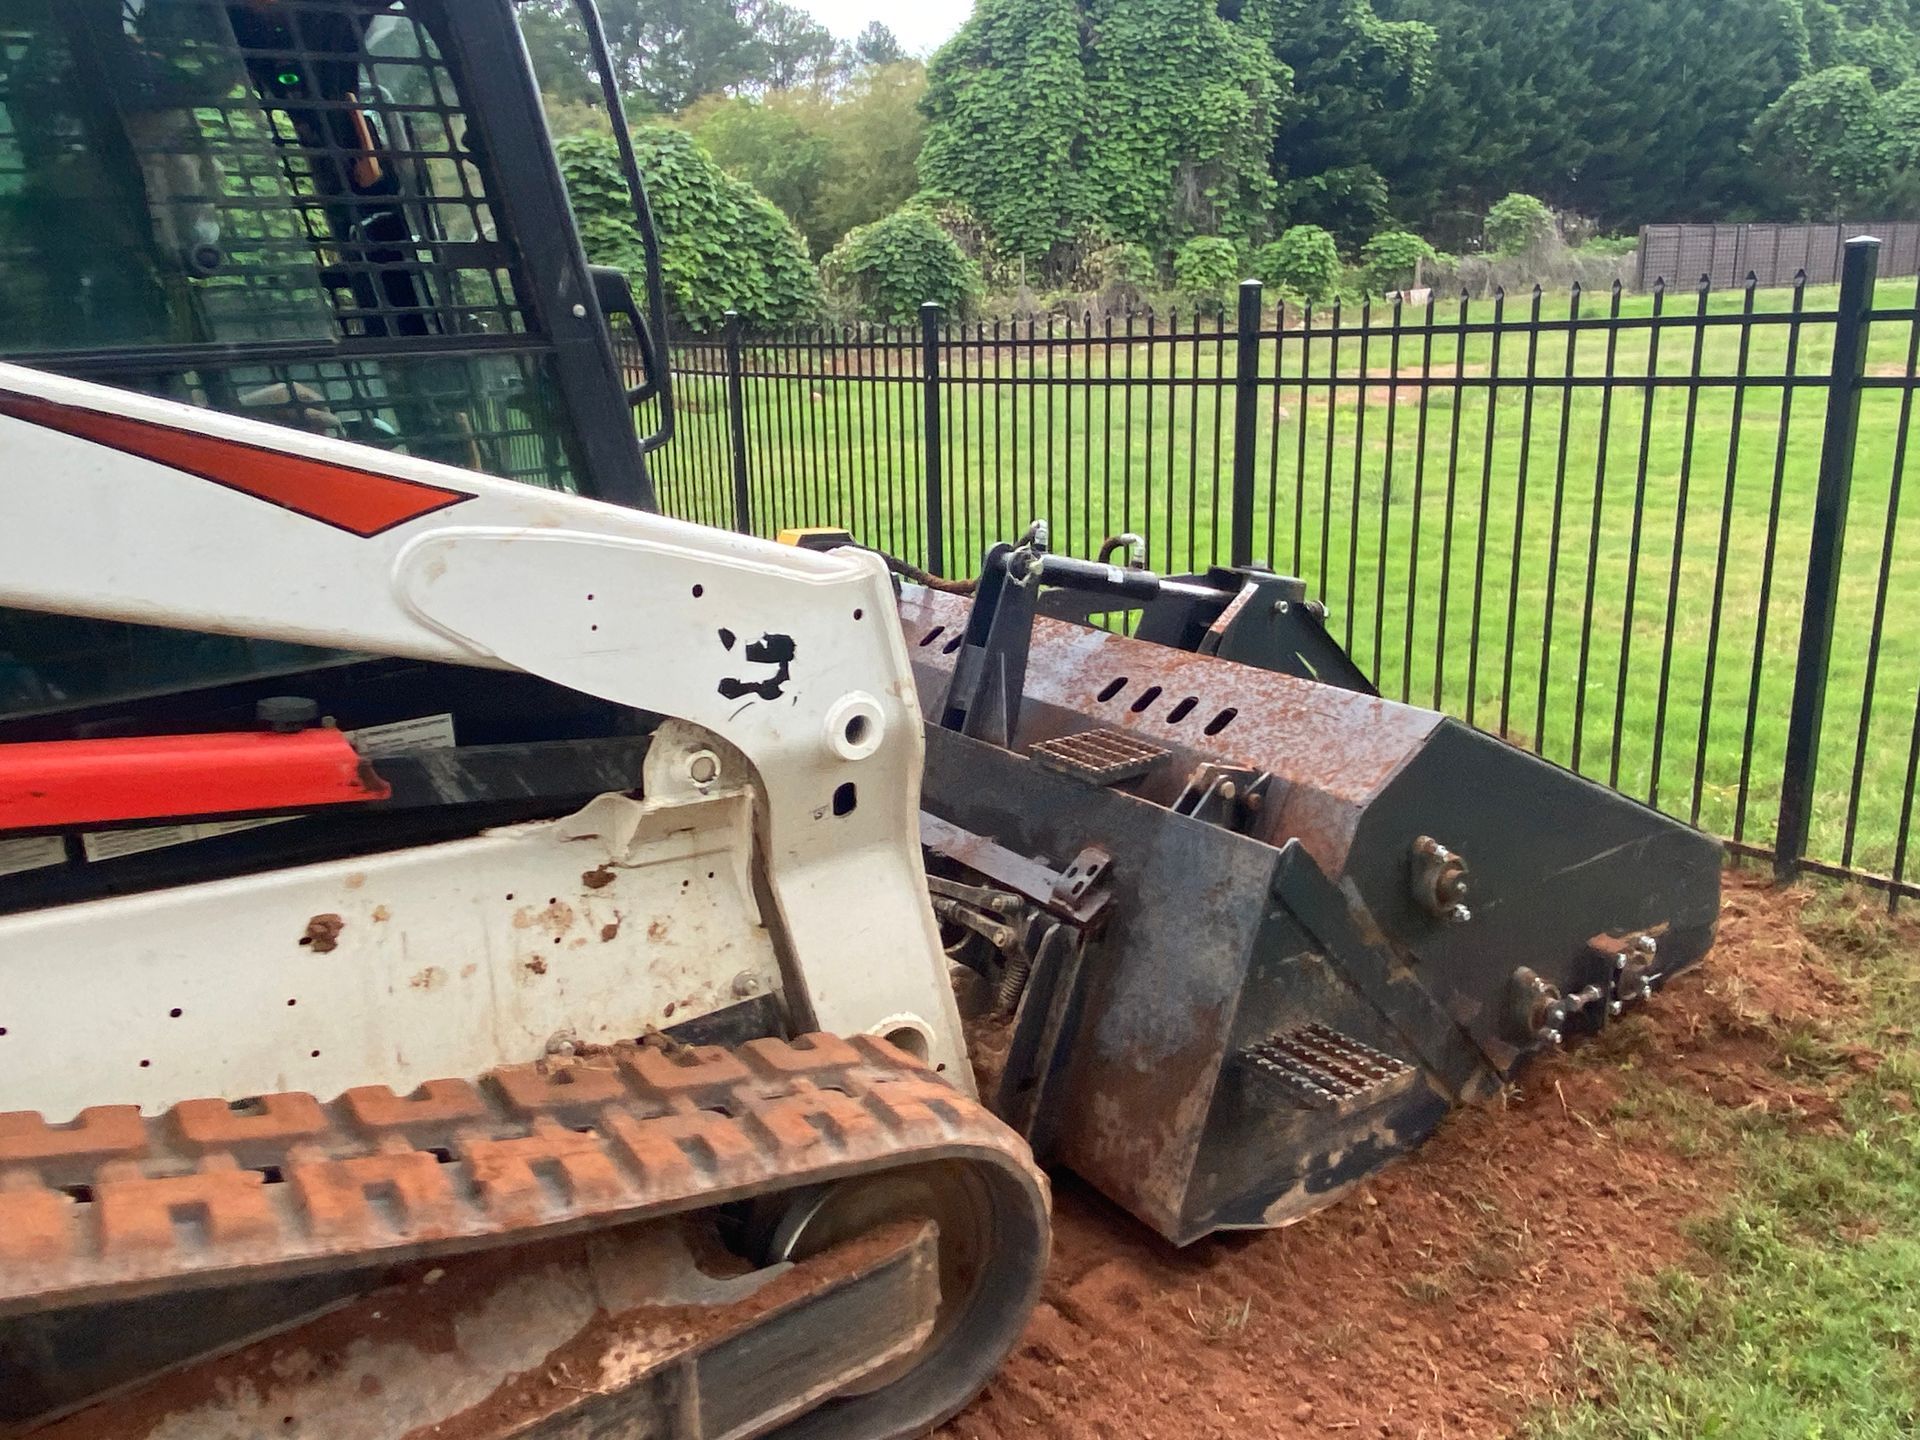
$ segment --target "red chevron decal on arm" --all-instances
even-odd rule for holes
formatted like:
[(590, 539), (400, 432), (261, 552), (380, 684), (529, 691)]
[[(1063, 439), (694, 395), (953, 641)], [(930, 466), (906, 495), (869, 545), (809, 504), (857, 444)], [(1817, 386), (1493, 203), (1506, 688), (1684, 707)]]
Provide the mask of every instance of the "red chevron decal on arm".
[(366, 538), (474, 498), (467, 493), (132, 418), (58, 404), (31, 396), (0, 392), (1, 415), (164, 465)]

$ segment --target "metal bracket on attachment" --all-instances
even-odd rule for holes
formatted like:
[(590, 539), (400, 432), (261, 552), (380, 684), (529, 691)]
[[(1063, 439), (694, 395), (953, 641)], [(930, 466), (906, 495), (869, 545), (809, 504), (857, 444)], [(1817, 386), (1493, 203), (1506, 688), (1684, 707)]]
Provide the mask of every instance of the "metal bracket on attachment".
[(1472, 912), (1464, 902), (1468, 893), (1469, 868), (1464, 859), (1431, 837), (1422, 835), (1413, 844), (1411, 888), (1414, 900), (1428, 914), (1452, 924), (1466, 924), (1472, 920)]
[(1249, 767), (1203, 762), (1193, 770), (1183, 791), (1170, 808), (1175, 812), (1231, 831), (1244, 832), (1265, 804), (1272, 781), (1272, 774)]

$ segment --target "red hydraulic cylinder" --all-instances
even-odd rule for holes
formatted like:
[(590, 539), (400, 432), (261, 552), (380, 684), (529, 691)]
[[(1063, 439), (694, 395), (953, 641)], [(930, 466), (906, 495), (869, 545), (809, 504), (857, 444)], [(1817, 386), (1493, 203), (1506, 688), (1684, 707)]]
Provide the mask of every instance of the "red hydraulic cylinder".
[(0, 745), (0, 832), (53, 829), (106, 823), (297, 810), (388, 799), (392, 791), (338, 730), (319, 728), (289, 734), (249, 732)]

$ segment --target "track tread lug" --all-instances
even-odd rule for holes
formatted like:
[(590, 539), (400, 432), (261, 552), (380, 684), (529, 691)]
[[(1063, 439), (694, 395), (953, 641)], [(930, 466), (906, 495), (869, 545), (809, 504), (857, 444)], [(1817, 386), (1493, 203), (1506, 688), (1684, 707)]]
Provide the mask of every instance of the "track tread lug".
[(161, 1117), (143, 1120), (132, 1107), (102, 1107), (63, 1127), (18, 1114), (1, 1120), (0, 1316), (195, 1286), (252, 1282), (326, 1266), (373, 1264), (531, 1239), (556, 1227), (614, 1225), (925, 1160), (959, 1158), (1020, 1174), (1040, 1197), (1047, 1187), (1015, 1134), (911, 1057), (872, 1037), (815, 1036), (743, 1047), (622, 1048), (613, 1055), (500, 1070), (485, 1078), (432, 1081), (403, 1097), (381, 1086), (355, 1088), (329, 1104), (295, 1091), (231, 1106), (224, 1098), (183, 1102)]
[(356, 1087), (345, 1092), (341, 1101), (359, 1128), (376, 1132), (419, 1126), (438, 1126), (459, 1121), (480, 1119), (487, 1114), (487, 1104), (474, 1084), (463, 1079), (428, 1080), (409, 1096), (398, 1096), (387, 1086)]
[(137, 1105), (88, 1107), (70, 1124), (49, 1126), (38, 1112), (0, 1112), (0, 1166), (18, 1163), (65, 1160), (94, 1160), (118, 1156), (134, 1157), (145, 1153), (148, 1146), (147, 1132)]

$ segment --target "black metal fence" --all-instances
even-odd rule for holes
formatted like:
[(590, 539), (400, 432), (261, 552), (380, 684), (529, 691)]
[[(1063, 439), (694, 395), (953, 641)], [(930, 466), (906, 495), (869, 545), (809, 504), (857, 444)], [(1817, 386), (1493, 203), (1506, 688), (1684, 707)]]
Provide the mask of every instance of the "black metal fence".
[(1739, 851), (1917, 896), (1910, 860), (1920, 736), (1920, 545), (1905, 480), (1920, 362), (1920, 293), (1876, 283), (1876, 245), (1850, 243), (1838, 291), (1811, 289), (1613, 293), (1272, 314), (1249, 282), (1235, 317), (1130, 316), (944, 327), (931, 307), (920, 326), (749, 339), (738, 331), (679, 349), (680, 438), (656, 459), (663, 502), (673, 514), (756, 532), (828, 524), (941, 573), (968, 573), (990, 543), (1047, 517), (1056, 548), (1085, 556), (1122, 531), (1144, 536), (1150, 565), (1168, 574), (1251, 561), (1301, 574), (1329, 608), (1335, 633), (1387, 694), (1448, 711), (1725, 836)]

